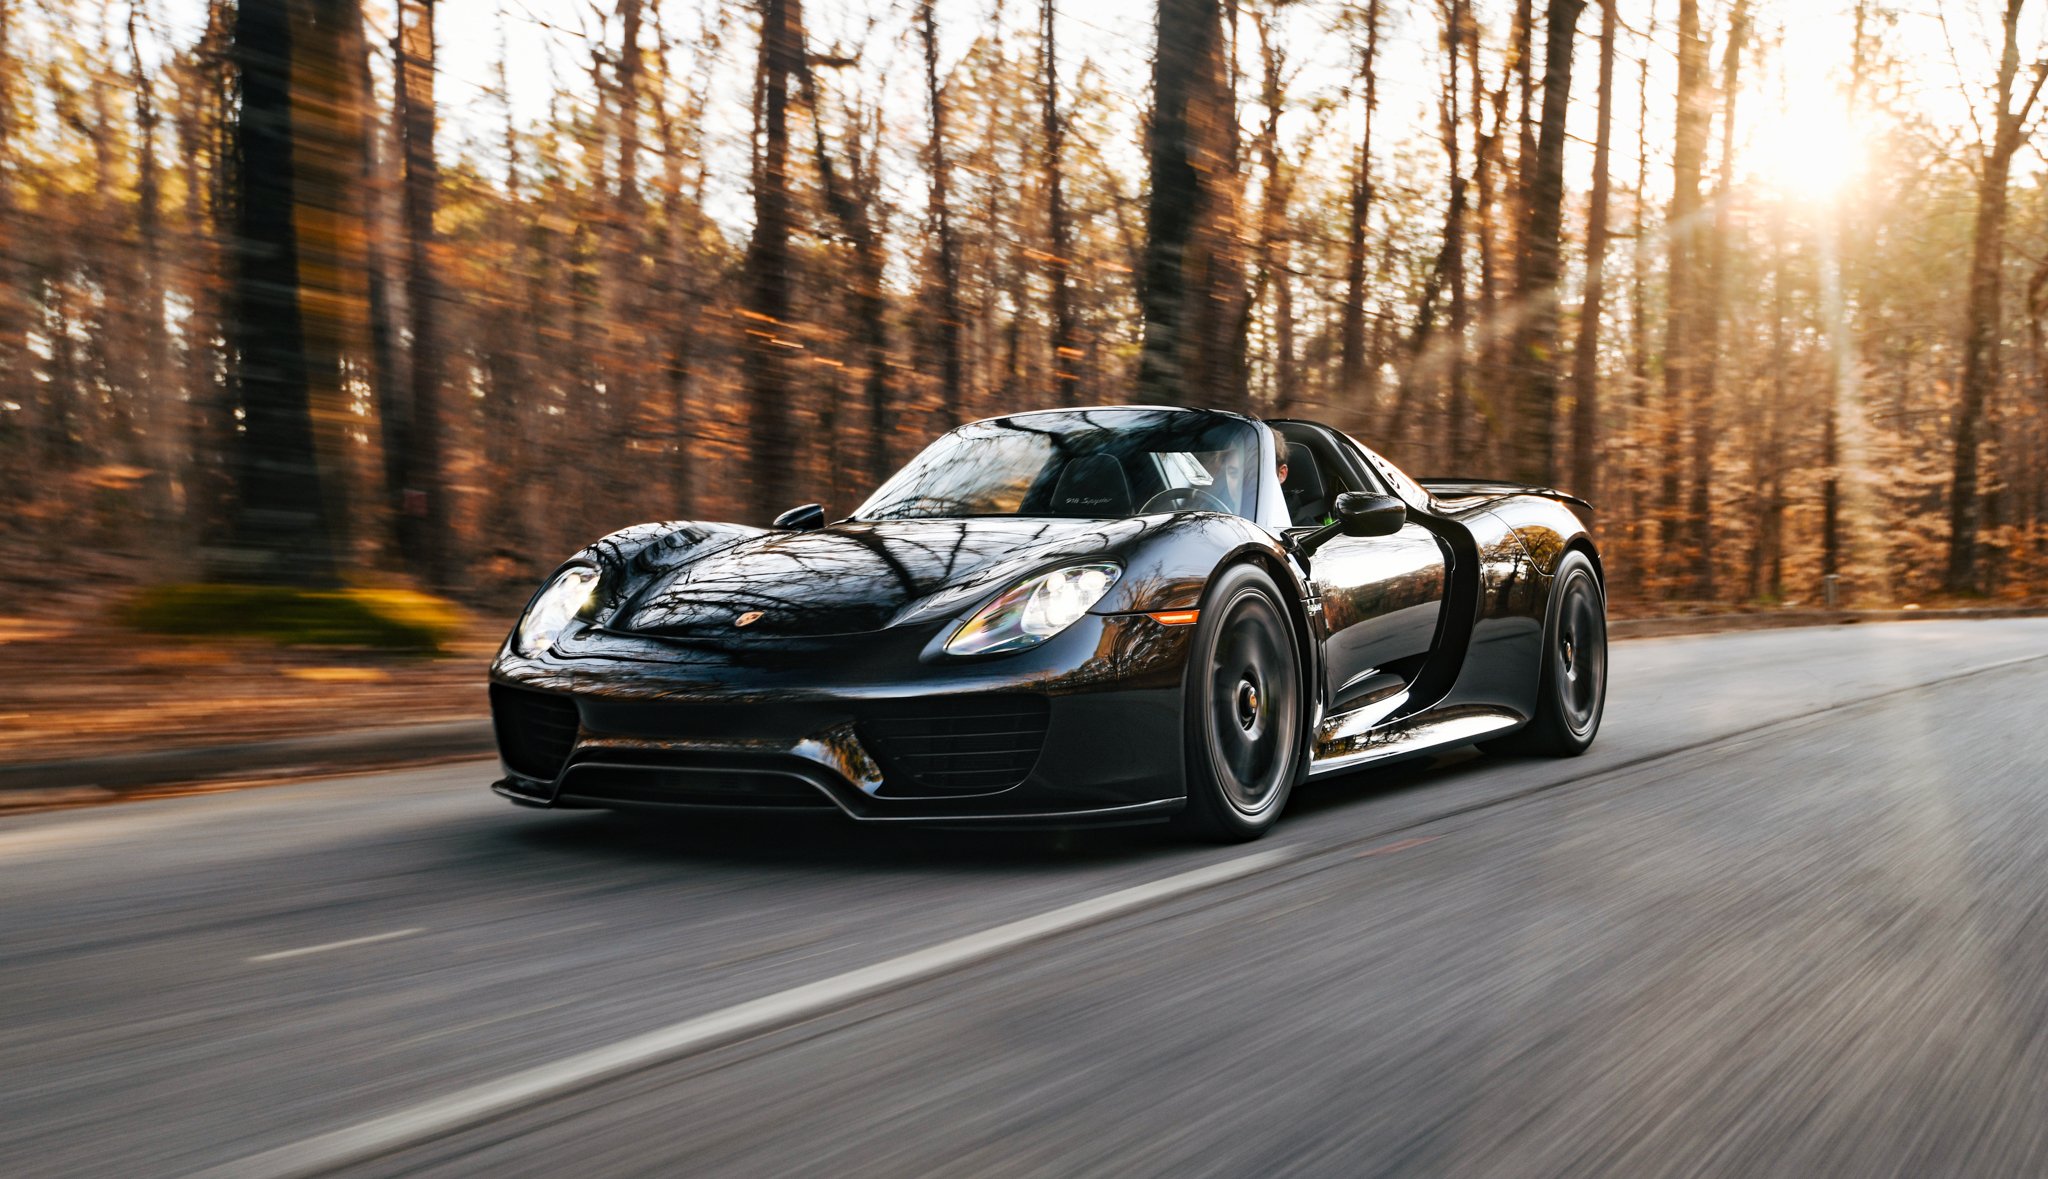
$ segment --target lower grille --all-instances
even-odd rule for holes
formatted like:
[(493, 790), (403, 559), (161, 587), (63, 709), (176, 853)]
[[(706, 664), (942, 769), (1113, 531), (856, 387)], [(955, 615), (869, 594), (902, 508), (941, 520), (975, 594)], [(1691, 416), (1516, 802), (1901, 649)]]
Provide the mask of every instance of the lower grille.
[(808, 809), (836, 810), (833, 803), (816, 787), (796, 775), (769, 770), (736, 769), (721, 767), (666, 767), (603, 763), (580, 763), (570, 768), (561, 789), (561, 798), (600, 803), (737, 808)]
[(552, 783), (566, 763), (578, 733), (579, 719), (575, 701), (569, 697), (492, 684), (489, 693), (498, 745), (505, 764), (516, 773), (535, 780)]
[(885, 793), (978, 793), (1007, 789), (1021, 783), (1034, 767), (1045, 740), (1049, 713), (1048, 700), (1039, 696), (1004, 695), (996, 696), (911, 700), (870, 706), (855, 724), (859, 738), (884, 769)]

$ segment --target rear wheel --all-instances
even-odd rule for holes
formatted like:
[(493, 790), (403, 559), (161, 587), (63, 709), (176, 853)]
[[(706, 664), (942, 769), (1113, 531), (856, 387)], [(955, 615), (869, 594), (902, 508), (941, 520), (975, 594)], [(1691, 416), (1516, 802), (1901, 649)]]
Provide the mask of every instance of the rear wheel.
[(1224, 843), (1263, 836), (1284, 808), (1301, 765), (1304, 711), (1299, 659), (1278, 589), (1264, 572), (1250, 565), (1227, 569), (1212, 586), (1199, 616), (1187, 671), (1185, 705), (1187, 807), (1180, 820), (1191, 833)]
[(1607, 673), (1607, 642), (1604, 592), (1590, 559), (1582, 551), (1567, 551), (1556, 572), (1546, 624), (1539, 696), (1535, 715), (1525, 728), (1495, 745), (1504, 751), (1552, 756), (1578, 756), (1592, 744), (1603, 715)]

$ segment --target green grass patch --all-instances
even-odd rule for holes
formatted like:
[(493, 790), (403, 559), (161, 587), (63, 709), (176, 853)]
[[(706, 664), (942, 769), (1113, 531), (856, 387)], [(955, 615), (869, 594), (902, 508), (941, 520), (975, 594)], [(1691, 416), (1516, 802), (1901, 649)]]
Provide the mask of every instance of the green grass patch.
[(461, 610), (447, 600), (410, 590), (381, 588), (308, 589), (280, 586), (215, 583), (162, 584), (143, 589), (121, 609), (121, 621), (138, 630), (168, 635), (260, 638), (283, 644), (354, 646), (422, 654), (438, 653), (462, 631)]

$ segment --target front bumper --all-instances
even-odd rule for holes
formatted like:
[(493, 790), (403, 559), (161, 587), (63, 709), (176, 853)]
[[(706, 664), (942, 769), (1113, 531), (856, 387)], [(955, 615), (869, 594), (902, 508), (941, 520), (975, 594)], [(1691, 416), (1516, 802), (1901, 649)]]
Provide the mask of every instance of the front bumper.
[(584, 629), (534, 660), (504, 652), (492, 668), (492, 704), (505, 776), (493, 788), (508, 799), (530, 806), (835, 812), (860, 821), (1006, 825), (1078, 825), (1150, 821), (1183, 806), (1182, 674), (1192, 627), (1166, 627), (1143, 615), (1089, 616), (1035, 649), (976, 660), (933, 655), (933, 635), (909, 628), (868, 635), (720, 643)]

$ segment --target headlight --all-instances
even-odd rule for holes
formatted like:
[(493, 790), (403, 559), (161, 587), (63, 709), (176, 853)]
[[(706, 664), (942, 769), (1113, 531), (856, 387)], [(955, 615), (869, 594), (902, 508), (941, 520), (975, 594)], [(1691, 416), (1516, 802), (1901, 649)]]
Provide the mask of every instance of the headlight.
[(961, 626), (946, 643), (945, 650), (953, 655), (970, 655), (1015, 650), (1035, 645), (1080, 620), (1119, 579), (1121, 567), (1107, 563), (1073, 566), (1033, 578), (1000, 595)]
[(550, 647), (561, 633), (590, 603), (600, 576), (599, 570), (589, 566), (574, 566), (562, 571), (533, 602), (521, 620), (515, 636), (515, 649), (522, 656), (533, 657)]

